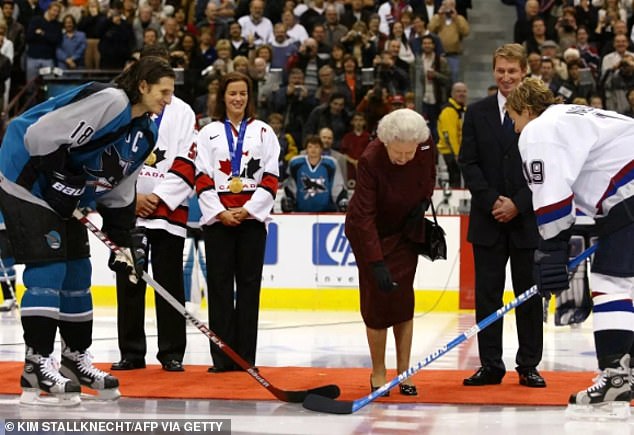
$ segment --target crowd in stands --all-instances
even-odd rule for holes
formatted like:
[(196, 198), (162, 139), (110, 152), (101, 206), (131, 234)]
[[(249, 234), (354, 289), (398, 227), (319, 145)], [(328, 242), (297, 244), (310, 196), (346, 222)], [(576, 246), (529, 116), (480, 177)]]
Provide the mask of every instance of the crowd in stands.
[[(356, 161), (374, 133), (378, 120), (394, 108), (407, 106), (419, 110), (428, 120), (437, 140), (435, 124), (443, 106), (447, 104), (452, 85), (461, 75), (462, 39), (469, 34), (467, 11), (471, 4), (470, 0), (278, 0), (62, 0), (0, 0), (3, 9), (0, 27), (0, 80), (7, 79), (4, 106), (26, 82), (38, 76), (41, 67), (56, 66), (65, 70), (123, 70), (148, 45), (161, 44), (169, 50), (172, 67), (183, 69), (183, 82), (177, 86), (176, 94), (194, 109), (200, 127), (210, 121), (220, 76), (238, 70), (252, 77), (257, 98), (257, 118), (274, 123), (283, 148), (280, 160), (282, 178), (286, 177), (289, 161), (302, 151), (306, 138), (318, 135), (326, 126), (332, 134), (332, 152), (342, 152), (338, 165), (345, 183), (354, 178)], [(11, 73), (3, 73), (3, 62), (11, 66)]]

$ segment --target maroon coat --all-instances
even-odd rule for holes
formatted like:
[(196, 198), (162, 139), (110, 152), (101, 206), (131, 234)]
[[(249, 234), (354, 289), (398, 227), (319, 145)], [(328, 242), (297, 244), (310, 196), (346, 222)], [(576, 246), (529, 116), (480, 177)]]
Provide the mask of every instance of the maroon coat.
[[(402, 166), (390, 163), (384, 144), (377, 139), (370, 143), (359, 160), (356, 186), (346, 215), (345, 230), (355, 256), (359, 273), (361, 311), (365, 324), (372, 328), (381, 329), (413, 318), (414, 303), (413, 282), (418, 260), (414, 242), (422, 242), (424, 233), (422, 226), (413, 231), (405, 231), (407, 217), (425, 199), (431, 198), (436, 180), (436, 148), (431, 138), (425, 143), (420, 145), (413, 160)], [(398, 289), (388, 293), (378, 290), (370, 263), (384, 261), (391, 273), (393, 280), (398, 283)]]

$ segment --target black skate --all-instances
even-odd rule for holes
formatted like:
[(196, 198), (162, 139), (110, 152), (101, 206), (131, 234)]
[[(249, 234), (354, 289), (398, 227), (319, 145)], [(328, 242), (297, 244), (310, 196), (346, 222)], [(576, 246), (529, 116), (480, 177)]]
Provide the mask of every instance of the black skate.
[(92, 365), (92, 356), (87, 350), (81, 351), (71, 351), (69, 347), (63, 346), (60, 373), (72, 380), (82, 385), (95, 391), (97, 395), (83, 395), (82, 398), (86, 399), (109, 400), (115, 400), (120, 397), (119, 386), (119, 382), (117, 378), (99, 369)]
[(610, 419), (627, 420), (630, 415), (631, 385), (631, 371), (629, 367), (630, 356), (626, 354), (618, 361), (619, 367), (607, 368), (594, 379), (595, 384), (585, 390), (570, 396), (567, 412), (568, 417), (582, 419)]
[[(62, 376), (59, 371), (59, 363), (51, 356), (45, 357), (39, 354), (35, 354), (32, 348), (27, 347), (24, 369), (20, 382), (23, 390), (20, 400), (20, 404), (33, 405), (58, 406), (76, 406), (80, 404), (80, 393), (81, 389), (78, 383)], [(41, 393), (47, 393), (44, 397)]]
[(5, 299), (1, 305), (0, 303), (0, 312), (7, 312), (11, 311), (16, 308), (18, 308), (17, 304), (15, 300), (16, 299), (9, 298), (11, 299)]

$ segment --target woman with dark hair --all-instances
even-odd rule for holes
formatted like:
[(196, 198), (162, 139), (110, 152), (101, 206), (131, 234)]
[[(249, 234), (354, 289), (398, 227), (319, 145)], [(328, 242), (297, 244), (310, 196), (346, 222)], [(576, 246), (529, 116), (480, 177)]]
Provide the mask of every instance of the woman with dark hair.
[[(0, 149), (0, 205), (4, 213), (7, 233), (16, 263), (25, 265), (23, 279), (26, 290), (20, 304), (26, 351), (24, 370), (21, 380), (22, 393), (21, 402), (31, 404), (47, 402), (62, 406), (79, 405), (81, 386), (95, 390), (102, 399), (117, 399), (119, 395), (117, 379), (93, 366), (88, 349), (92, 342), (91, 262), (86, 228), (71, 216), (77, 207), (97, 208), (103, 219), (103, 230), (111, 240), (122, 248), (118, 254), (111, 254), (108, 264), (111, 269), (126, 273), (131, 281), (138, 280), (144, 265), (144, 239), (131, 231), (135, 221), (135, 183), (144, 162), (155, 146), (157, 129), (149, 114), (159, 114), (171, 100), (174, 89), (174, 72), (167, 62), (154, 57), (139, 60), (116, 79), (117, 87), (94, 83), (85, 84), (35, 106), (10, 122)], [(62, 361), (60, 367), (52, 355), (58, 328), (62, 339)], [(39, 397), (43, 391), (48, 397)]]
[[(202, 214), (201, 223), (204, 237), (207, 263), (207, 283), (209, 295), (209, 325), (227, 344), (252, 365), (255, 365), (256, 353), (260, 289), (267, 229), (277, 190), (279, 173), (278, 164), (280, 146), (275, 132), (268, 124), (253, 118), (255, 102), (250, 77), (237, 72), (231, 72), (222, 77), (213, 114), (214, 122), (207, 125), (198, 133), (196, 167), (197, 171), (196, 186)], [(214, 365), (209, 371), (214, 373), (241, 369), (212, 343), (211, 352)], [(234, 307), (234, 284), (236, 297)]]
[(87, 45), (86, 33), (76, 30), (76, 22), (74, 16), (69, 14), (63, 17), (63, 34), (62, 39), (56, 50), (57, 66), (63, 69), (71, 69), (82, 68), (84, 64), (84, 57)]

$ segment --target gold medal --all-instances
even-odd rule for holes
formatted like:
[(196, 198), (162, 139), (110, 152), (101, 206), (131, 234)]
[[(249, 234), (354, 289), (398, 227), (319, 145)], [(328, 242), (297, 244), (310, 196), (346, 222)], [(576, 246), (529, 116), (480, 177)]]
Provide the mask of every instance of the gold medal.
[(229, 189), (232, 193), (236, 194), (242, 192), (243, 188), (243, 184), (240, 178), (238, 177), (233, 177), (229, 182)]
[(149, 166), (153, 166), (156, 162), (157, 158), (156, 154), (153, 152), (149, 154), (145, 161), (145, 164)]

